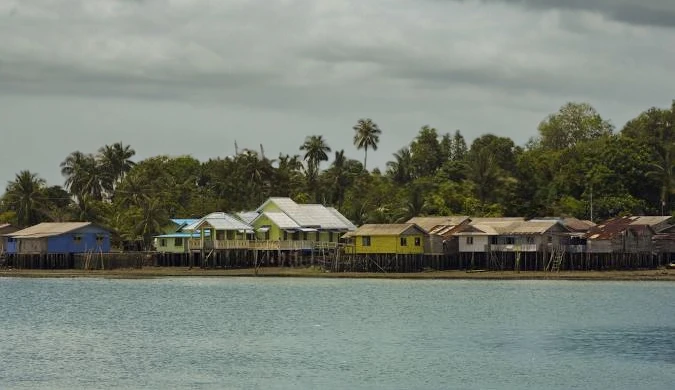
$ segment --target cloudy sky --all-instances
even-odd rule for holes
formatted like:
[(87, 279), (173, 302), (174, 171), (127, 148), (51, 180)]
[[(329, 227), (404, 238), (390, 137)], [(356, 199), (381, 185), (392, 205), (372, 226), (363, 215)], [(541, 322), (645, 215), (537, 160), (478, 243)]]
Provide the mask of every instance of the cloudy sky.
[(444, 133), (460, 129), (468, 141), (486, 132), (510, 137), (520, 145), (536, 133), (537, 123), (568, 101), (587, 101), (620, 128), (626, 121), (651, 106), (668, 107), (675, 96), (675, 0), (359, 0), (0, 0), (0, 183), (5, 183), (25, 168), (38, 173), (52, 184), (63, 184), (58, 165), (72, 150), (94, 152), (102, 145), (119, 141), (133, 145), (140, 159), (159, 154), (189, 154), (201, 159), (234, 154), (235, 139), (240, 147), (258, 148), (263, 143), (268, 156), (297, 152), (306, 135), (322, 134), (333, 149), (345, 149), (355, 159), (363, 156), (352, 147), (353, 125), (361, 117), (370, 117), (384, 129), (379, 150), (371, 154), (372, 165), (383, 166), (394, 151), (407, 144), (425, 123)]

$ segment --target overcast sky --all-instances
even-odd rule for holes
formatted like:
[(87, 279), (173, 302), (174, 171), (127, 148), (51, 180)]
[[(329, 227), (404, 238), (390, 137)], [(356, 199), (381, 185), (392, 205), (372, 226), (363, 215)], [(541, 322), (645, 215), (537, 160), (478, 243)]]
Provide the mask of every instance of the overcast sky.
[(620, 129), (625, 122), (651, 106), (668, 107), (675, 96), (675, 0), (487, 0), (481, 1), (429, 0), (0, 0), (0, 183), (5, 183), (25, 168), (38, 173), (51, 184), (63, 184), (58, 165), (71, 151), (95, 152), (100, 146), (119, 141), (133, 145), (140, 158), (161, 154), (189, 154), (202, 160), (233, 154), (235, 139), (240, 147), (258, 148), (262, 142), (269, 157), (297, 153), (306, 135), (322, 134), (334, 150), (344, 148), (350, 157), (363, 159), (352, 145), (353, 124), (361, 117), (371, 117), (383, 130), (379, 150), (369, 155), (369, 165), (383, 167), (394, 152), (411, 141), (421, 126), (429, 124), (443, 133), (460, 129), (469, 142), (485, 132), (510, 137), (519, 145), (536, 134), (537, 123), (568, 101), (587, 101)]

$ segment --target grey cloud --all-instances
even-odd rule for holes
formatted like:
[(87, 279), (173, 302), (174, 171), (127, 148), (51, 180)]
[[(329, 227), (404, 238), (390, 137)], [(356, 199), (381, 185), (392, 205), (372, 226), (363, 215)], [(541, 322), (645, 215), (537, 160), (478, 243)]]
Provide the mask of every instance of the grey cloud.
[[(568, 100), (590, 101), (603, 115), (612, 118), (618, 126), (650, 105), (669, 103), (675, 85), (670, 75), (675, 53), (668, 49), (675, 40), (675, 30), (616, 23), (621, 11), (634, 6), (668, 15), (668, 7), (653, 2), (639, 3), (599, 1), (565, 3), (498, 0), (473, 1), (347, 0), (209, 0), (146, 0), (142, 1), (88, 0), (8, 0), (0, 3), (0, 117), (17, 146), (19, 135), (48, 141), (58, 159), (75, 149), (94, 150), (103, 142), (117, 141), (122, 134), (143, 143), (149, 153), (199, 151), (199, 156), (216, 156), (224, 147), (181, 137), (189, 128), (205, 139), (223, 140), (229, 146), (236, 135), (240, 145), (256, 146), (262, 140), (276, 144), (282, 152), (294, 153), (306, 134), (325, 133), (334, 148), (351, 146), (351, 124), (361, 116), (373, 117), (385, 131), (380, 152), (373, 153), (373, 162), (382, 166), (391, 153), (412, 139), (420, 125), (430, 124), (445, 132), (459, 128), (469, 139), (489, 130), (522, 142), (535, 133), (537, 122)], [(45, 136), (43, 128), (68, 129), (81, 134), (70, 143)], [(42, 102), (41, 117), (32, 117), (31, 101)], [(173, 133), (158, 144), (151, 141), (171, 127)], [(116, 121), (103, 124), (86, 110), (104, 113), (100, 117)], [(11, 174), (0, 170), (0, 183)], [(53, 170), (59, 161), (44, 161)], [(102, 129), (95, 137), (89, 129)], [(561, 8), (563, 12), (538, 12)], [(279, 128), (285, 135), (276, 139)]]
[[(666, 27), (671, 28), (675, 27), (675, 2), (670, 0), (479, 0), (485, 3), (502, 3), (519, 5), (530, 9), (547, 10), (551, 9), (574, 11), (578, 10), (596, 12), (612, 20), (637, 25)], [(452, 1), (466, 1), (464, 0), (448, 0)]]

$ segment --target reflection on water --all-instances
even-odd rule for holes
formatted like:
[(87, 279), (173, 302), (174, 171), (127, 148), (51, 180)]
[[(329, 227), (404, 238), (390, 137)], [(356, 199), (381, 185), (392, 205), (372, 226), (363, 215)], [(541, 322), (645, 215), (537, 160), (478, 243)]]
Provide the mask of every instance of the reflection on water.
[(675, 379), (675, 307), (662, 302), (675, 302), (675, 284), (538, 281), (436, 281), (277, 279), (266, 278), (123, 280), (0, 279), (0, 389), (180, 388), (275, 389), (610, 389), (671, 389)]

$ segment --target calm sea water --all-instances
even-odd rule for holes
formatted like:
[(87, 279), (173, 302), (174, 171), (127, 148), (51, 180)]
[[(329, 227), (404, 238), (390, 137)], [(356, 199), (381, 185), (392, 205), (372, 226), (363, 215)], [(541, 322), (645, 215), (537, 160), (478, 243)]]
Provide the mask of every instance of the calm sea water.
[(0, 279), (0, 389), (29, 388), (68, 389), (119, 388), (320, 389), (672, 389), (675, 385), (675, 283), (528, 281), (432, 281), (239, 278), (128, 280), (84, 279)]

